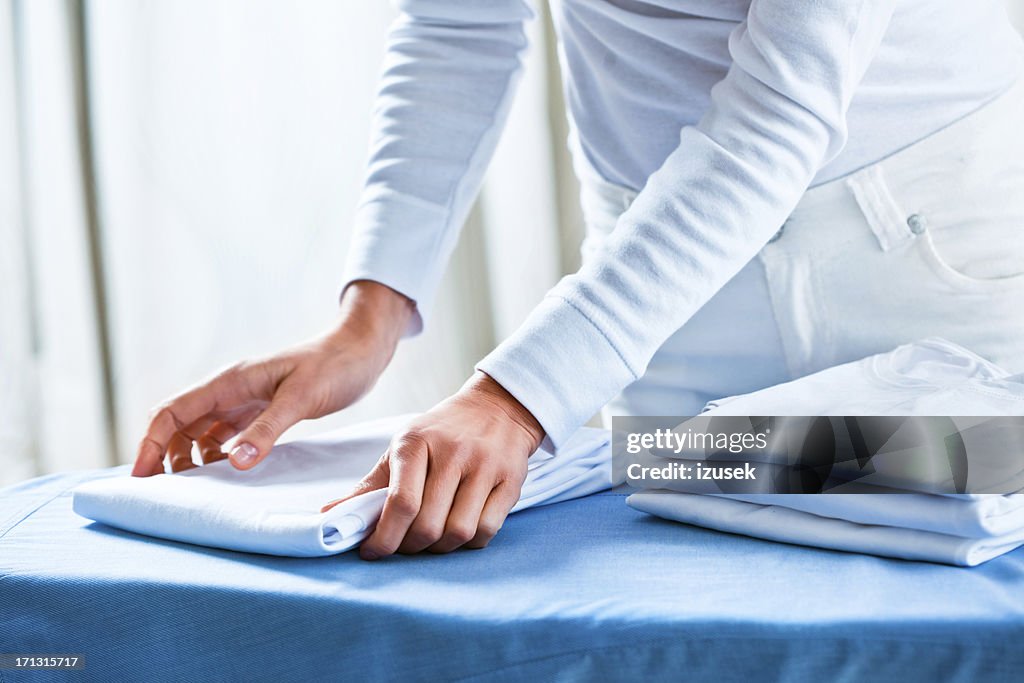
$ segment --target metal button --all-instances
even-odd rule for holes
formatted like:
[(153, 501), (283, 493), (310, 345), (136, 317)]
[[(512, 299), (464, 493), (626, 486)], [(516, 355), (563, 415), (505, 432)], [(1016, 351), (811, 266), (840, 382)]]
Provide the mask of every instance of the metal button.
[(913, 234), (918, 235), (922, 234), (927, 228), (927, 221), (923, 215), (915, 213), (911, 215), (907, 218), (907, 224)]
[(779, 240), (782, 236), (785, 230), (786, 224), (788, 223), (788, 219), (778, 230), (767, 242), (769, 244), (773, 243)]

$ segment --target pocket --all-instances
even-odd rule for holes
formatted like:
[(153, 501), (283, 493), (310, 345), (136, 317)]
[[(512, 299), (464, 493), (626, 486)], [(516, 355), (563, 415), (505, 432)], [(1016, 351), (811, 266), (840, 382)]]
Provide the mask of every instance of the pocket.
[(954, 289), (974, 292), (1016, 290), (1024, 291), (1024, 225), (996, 228), (979, 220), (976, 230), (966, 227), (946, 228), (927, 228), (917, 236), (917, 249), (933, 274)]
[[(990, 131), (976, 135), (964, 134), (960, 140), (944, 149), (944, 154), (921, 164), (892, 183), (890, 189), (897, 204), (907, 211), (907, 228), (916, 235), (917, 247), (932, 273), (950, 286), (965, 291), (1000, 291), (1024, 287), (1024, 145), (1013, 139), (1018, 134), (1016, 122), (1011, 130), (1001, 125), (993, 127), (1006, 133), (1003, 142), (997, 146)], [(915, 230), (914, 216), (921, 221)]]
[[(858, 172), (847, 181), (860, 208), (883, 252), (912, 254), (921, 260), (926, 272), (947, 288), (966, 293), (1024, 291), (1024, 160), (1008, 159), (993, 154), (965, 163), (967, 156), (951, 148), (943, 158), (923, 160), (918, 170), (908, 163), (894, 179), (886, 170), (884, 162)], [(913, 154), (913, 146), (903, 153)]]

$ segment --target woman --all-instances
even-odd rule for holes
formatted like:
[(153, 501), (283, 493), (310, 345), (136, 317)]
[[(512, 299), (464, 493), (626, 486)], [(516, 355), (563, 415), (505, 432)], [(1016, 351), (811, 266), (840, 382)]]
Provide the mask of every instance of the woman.
[[(696, 413), (706, 400), (763, 387), (930, 335), (946, 336), (1013, 370), (1024, 366), (1024, 163), (1022, 47), (998, 0), (819, 1), (753, 0), (563, 0), (555, 11), (572, 126), (571, 140), (588, 229), (583, 268), (557, 285), (515, 334), (484, 359), (460, 391), (410, 424), (351, 495), (388, 486), (389, 494), (379, 525), (361, 547), (361, 557), (485, 546), (519, 496), (529, 454), (546, 438), (556, 446), (612, 398), (607, 411), (628, 414)], [(175, 472), (191, 466), (191, 446), (197, 441), (205, 463), (223, 457), (220, 444), (238, 436), (229, 458), (241, 470), (256, 466), (288, 426), (347, 407), (373, 386), (402, 336), (416, 334), (430, 315), (431, 299), (508, 112), (531, 9), (521, 0), (404, 0), (390, 40), (377, 103), (372, 148), (337, 324), (322, 337), (268, 359), (242, 363), (169, 401), (156, 412), (140, 447), (134, 474), (160, 473), (166, 456)]]

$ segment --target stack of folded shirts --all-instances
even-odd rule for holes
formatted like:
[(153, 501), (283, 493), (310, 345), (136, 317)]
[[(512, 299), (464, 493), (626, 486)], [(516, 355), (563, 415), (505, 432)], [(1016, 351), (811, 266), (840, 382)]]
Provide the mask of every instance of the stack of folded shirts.
[[(349, 427), (311, 439), (278, 445), (254, 470), (238, 471), (226, 460), (178, 473), (141, 478), (119, 475), (89, 482), (74, 490), (73, 510), (85, 518), (140, 534), (212, 547), (282, 556), (307, 557), (333, 555), (353, 548), (372, 532), (383, 508), (386, 489), (361, 494), (321, 514), (321, 506), (348, 493), (373, 467), (393, 437), (413, 416), (403, 416)], [(603, 430), (583, 428), (555, 453), (539, 450), (531, 456), (521, 496), (513, 511), (574, 498), (610, 488), (611, 482), (609, 433)]]
[[(1024, 544), (1024, 495), (1006, 491), (1019, 491), (1024, 477), (1024, 445), (1019, 437), (1021, 429), (1012, 425), (1000, 443), (1010, 445), (987, 458), (971, 460), (968, 493), (954, 493), (948, 470), (942, 477), (930, 472), (910, 474), (898, 452), (878, 461), (878, 470), (833, 494), (724, 493), (709, 482), (672, 482), (671, 489), (636, 492), (626, 500), (634, 508), (666, 518), (724, 531), (784, 542), (899, 558), (974, 567)], [(1024, 377), (1012, 375), (961, 347), (941, 339), (929, 339), (754, 393), (711, 402), (702, 416), (742, 416), (761, 415), (1024, 416)]]

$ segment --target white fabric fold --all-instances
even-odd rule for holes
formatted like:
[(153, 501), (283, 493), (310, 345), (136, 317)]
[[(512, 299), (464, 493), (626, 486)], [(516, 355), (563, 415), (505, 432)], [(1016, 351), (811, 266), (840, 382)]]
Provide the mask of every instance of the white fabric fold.
[(713, 494), (726, 499), (760, 505), (773, 505), (818, 516), (845, 520), (863, 525), (886, 526), (925, 531), (968, 538), (989, 539), (1018, 534), (1024, 527), (1024, 495), (1016, 494), (1007, 495), (985, 494), (974, 496), (945, 496), (900, 492), (882, 493), (805, 495), (795, 494)]
[(998, 366), (959, 345), (941, 338), (932, 337), (898, 347), (888, 352), (828, 368), (792, 381), (749, 393), (708, 402), (702, 414), (719, 416), (778, 415), (808, 416), (905, 415), (937, 416), (948, 415), (973, 416), (1024, 415), (1024, 383)]
[[(663, 484), (661, 489), (634, 493), (626, 501), (636, 509), (681, 522), (770, 540), (907, 559), (973, 567), (1024, 544), (1024, 495), (971, 494), (957, 495), (920, 492), (949, 490), (944, 477), (911, 480), (911, 463), (895, 451), (875, 462), (878, 470), (873, 476), (843, 486), (844, 493), (805, 494), (723, 493), (714, 483), (682, 481)], [(756, 392), (709, 403), (702, 415), (891, 415), (1024, 416), (1024, 383), (995, 365), (949, 341), (933, 338)], [(991, 461), (972, 460), (968, 490), (1020, 490), (1024, 452), (994, 449)], [(655, 460), (690, 462), (658, 454)], [(1015, 444), (1012, 433), (1005, 443)]]
[[(979, 538), (972, 538), (894, 526), (860, 524), (843, 519), (816, 515), (776, 504), (763, 505), (722, 497), (663, 491), (647, 491), (633, 494), (626, 500), (636, 509), (668, 519), (726, 532), (735, 533), (774, 541), (911, 560), (926, 561), (961, 566), (975, 566), (1024, 545), (1024, 526), (1019, 526), (1007, 533)], [(891, 495), (897, 501), (929, 494)], [(860, 496), (830, 496), (826, 494), (804, 498), (822, 499)], [(977, 500), (966, 505), (978, 506)]]
[[(212, 547), (282, 556), (309, 557), (333, 555), (353, 548), (371, 533), (383, 508), (386, 488), (361, 495), (322, 513), (318, 510), (328, 502), (344, 495), (370, 470), (387, 447), (392, 436), (413, 416), (407, 415), (349, 427), (313, 438), (278, 445), (260, 465), (249, 471), (238, 471), (225, 460), (181, 473), (142, 478), (119, 476), (92, 481), (75, 489), (73, 503), (75, 512), (86, 518), (140, 534)], [(583, 496), (611, 487), (609, 434), (603, 430), (583, 428), (554, 453), (538, 450), (531, 458), (521, 496), (513, 511)]]

